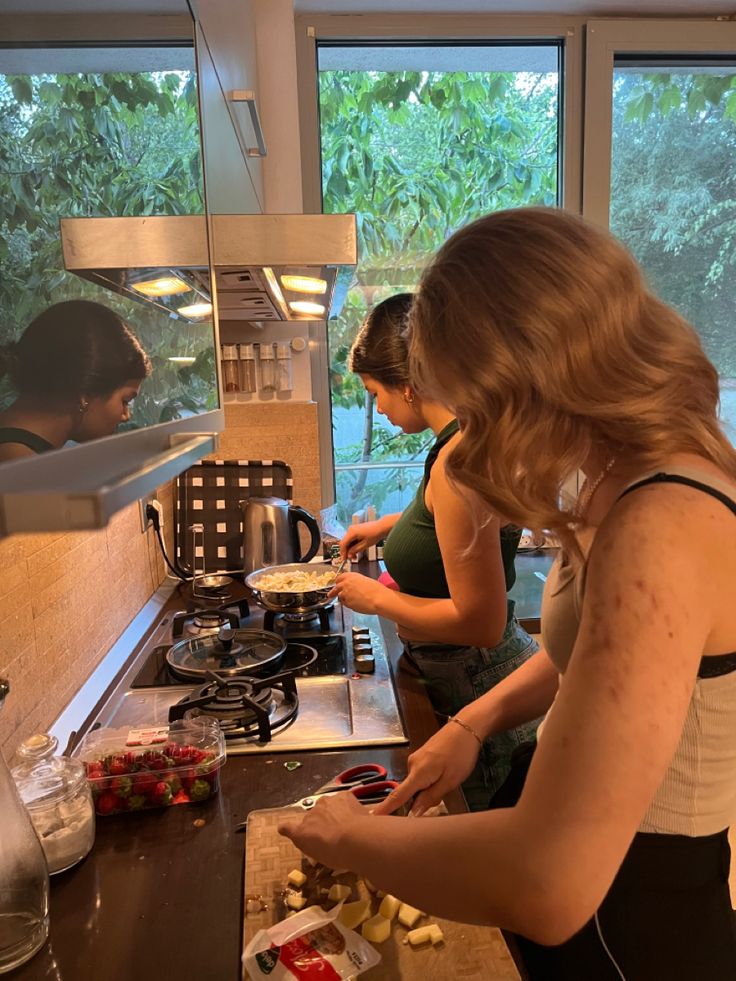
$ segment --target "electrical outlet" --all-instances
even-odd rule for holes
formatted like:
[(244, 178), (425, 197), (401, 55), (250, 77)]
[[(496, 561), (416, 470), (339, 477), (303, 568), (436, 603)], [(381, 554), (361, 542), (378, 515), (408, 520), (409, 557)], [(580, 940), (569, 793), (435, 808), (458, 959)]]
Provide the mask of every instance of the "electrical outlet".
[(146, 516), (146, 509), (149, 504), (153, 504), (155, 501), (159, 506), (159, 512), (161, 515), (160, 502), (158, 502), (156, 491), (143, 498), (139, 499), (139, 511), (142, 533), (145, 533), (148, 527), (151, 523)]

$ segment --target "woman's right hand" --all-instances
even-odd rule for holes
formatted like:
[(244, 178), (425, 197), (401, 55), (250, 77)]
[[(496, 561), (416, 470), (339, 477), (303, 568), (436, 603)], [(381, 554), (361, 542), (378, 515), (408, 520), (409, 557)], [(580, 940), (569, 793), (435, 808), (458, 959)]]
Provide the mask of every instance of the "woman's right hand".
[(372, 809), (374, 814), (391, 814), (403, 804), (414, 798), (410, 814), (418, 817), (431, 807), (438, 805), (445, 795), (459, 786), (470, 774), (476, 765), (480, 749), (478, 742), (472, 734), (457, 724), (449, 722), (408, 758), (408, 774), (404, 781), (381, 803)]
[(340, 551), (341, 559), (349, 558), (354, 559), (358, 553), (364, 551), (370, 546), (375, 544), (383, 538), (386, 533), (380, 520), (351, 524), (340, 542)]

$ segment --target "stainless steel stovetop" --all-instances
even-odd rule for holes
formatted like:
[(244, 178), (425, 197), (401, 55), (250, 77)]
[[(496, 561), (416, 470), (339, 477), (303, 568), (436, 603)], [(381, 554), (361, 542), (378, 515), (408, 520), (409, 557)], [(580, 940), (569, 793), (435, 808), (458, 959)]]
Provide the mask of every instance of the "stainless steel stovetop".
[[(299, 750), (403, 744), (407, 742), (396, 698), (378, 617), (344, 612), (338, 606), (329, 614), (333, 638), (339, 632), (343, 636), (344, 658), (325, 660), (323, 670), (336, 672), (296, 678), (299, 705), (296, 717), (264, 743), (257, 735), (226, 740), (228, 754), (291, 752)], [(150, 687), (133, 687), (144, 666), (150, 665), (155, 651), (172, 642), (172, 618), (169, 613), (126, 675), (97, 720), (103, 726), (135, 728), (167, 724), (169, 708), (188, 694), (200, 687), (201, 683), (183, 683), (169, 677), (167, 683)], [(359, 674), (354, 669), (352, 631), (344, 628), (346, 618), (352, 626), (368, 629), (375, 663), (374, 674)], [(242, 627), (261, 626), (263, 611), (255, 610), (251, 602), (251, 615), (242, 620)], [(308, 644), (317, 642), (298, 632), (292, 639)]]

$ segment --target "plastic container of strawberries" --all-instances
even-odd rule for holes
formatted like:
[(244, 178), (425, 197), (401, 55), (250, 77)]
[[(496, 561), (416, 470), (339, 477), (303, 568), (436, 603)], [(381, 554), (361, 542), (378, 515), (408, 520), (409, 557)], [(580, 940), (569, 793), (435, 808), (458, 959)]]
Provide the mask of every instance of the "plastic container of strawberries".
[(75, 752), (84, 764), (97, 815), (101, 816), (206, 801), (219, 792), (220, 770), (225, 760), (225, 741), (217, 721), (204, 718), (176, 721), (167, 726), (152, 726), (146, 729), (113, 728), (99, 729), (88, 734), (80, 743)]

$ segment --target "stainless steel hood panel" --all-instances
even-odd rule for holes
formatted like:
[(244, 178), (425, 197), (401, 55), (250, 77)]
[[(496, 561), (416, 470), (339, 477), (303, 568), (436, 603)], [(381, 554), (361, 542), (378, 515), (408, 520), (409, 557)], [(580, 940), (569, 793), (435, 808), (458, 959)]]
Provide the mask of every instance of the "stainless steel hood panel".
[(193, 292), (211, 298), (210, 269), (210, 249), (216, 278), (218, 303), (225, 319), (272, 320), (312, 320), (324, 317), (293, 312), (288, 301), (309, 298), (306, 294), (291, 293), (278, 285), (282, 274), (290, 272), (322, 279), (328, 284), (325, 293), (311, 298), (329, 308), (338, 269), (357, 264), (357, 236), (355, 215), (305, 215), (216, 215), (209, 218), (210, 246), (209, 251), (206, 216), (173, 216), (61, 219), (61, 237), (65, 269), (142, 302), (153, 302), (175, 315), (182, 298), (171, 304), (165, 299), (144, 298), (132, 288), (132, 283), (144, 276), (171, 272), (189, 283)]

